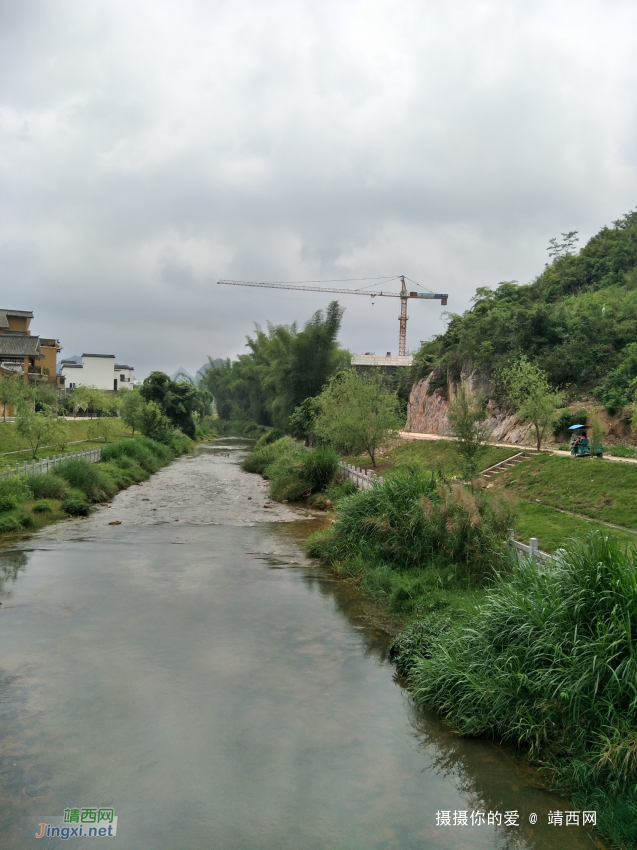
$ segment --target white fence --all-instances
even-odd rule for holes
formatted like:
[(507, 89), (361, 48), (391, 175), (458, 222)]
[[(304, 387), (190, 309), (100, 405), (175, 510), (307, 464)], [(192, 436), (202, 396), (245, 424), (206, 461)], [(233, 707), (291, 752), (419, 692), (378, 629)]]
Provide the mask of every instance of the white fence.
[(93, 463), (101, 461), (102, 447), (97, 448), (71, 452), (49, 458), (45, 458), (38, 461), (34, 460), (30, 462), (16, 463), (14, 467), (7, 467), (0, 472), (0, 477), (6, 477), (10, 475), (21, 474), (30, 474), (45, 473), (71, 459), (81, 459)]
[(379, 476), (371, 470), (364, 470), (339, 460), (339, 470), (342, 477), (352, 480), (360, 490), (370, 489), (376, 483), (380, 484), (384, 483), (383, 477)]
[(539, 547), (537, 538), (530, 538), (528, 546), (514, 539), (514, 529), (509, 529), (509, 536), (508, 540), (509, 548), (527, 555), (536, 560), (553, 561), (554, 557), (540, 550)]

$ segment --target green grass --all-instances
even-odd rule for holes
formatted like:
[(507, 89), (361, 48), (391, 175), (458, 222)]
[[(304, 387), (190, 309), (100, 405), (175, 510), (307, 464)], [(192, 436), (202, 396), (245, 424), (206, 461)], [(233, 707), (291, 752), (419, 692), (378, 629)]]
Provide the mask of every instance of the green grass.
[(569, 458), (553, 455), (540, 455), (532, 457), (494, 479), (494, 491), (503, 488), (528, 502), (538, 502), (545, 506), (559, 508), (599, 520), (637, 530), (637, 464), (625, 464), (589, 458)]
[[(384, 475), (394, 467), (400, 465), (413, 465), (425, 470), (432, 470), (437, 467), (449, 478), (461, 473), (458, 453), (453, 442), (444, 440), (429, 441), (419, 440), (412, 440), (401, 444), (393, 448), (379, 458), (377, 466), (380, 474)], [(519, 447), (503, 448), (489, 445), (481, 457), (479, 469), (483, 470), (519, 452)], [(345, 459), (350, 463), (359, 467), (371, 467), (369, 456), (360, 456)]]
[[(16, 433), (15, 422), (3, 422), (0, 418), (0, 455), (10, 452), (22, 450), (28, 450), (28, 442), (22, 437)], [(91, 419), (84, 420), (67, 420), (66, 425), (69, 436), (69, 442), (84, 440), (88, 438), (87, 432), (91, 424)], [(45, 454), (51, 454), (53, 450), (49, 448)], [(67, 447), (67, 451), (72, 450)]]
[[(597, 825), (619, 848), (637, 848), (637, 691), (637, 551), (595, 532), (584, 541), (572, 542), (549, 569), (527, 560), (489, 589), (475, 616), (461, 625), (434, 623), (428, 631), (424, 623), (420, 636), (409, 633), (402, 638), (410, 684), (416, 702), (438, 712), (456, 732), (472, 737), (482, 735), (518, 745), (546, 769), (556, 785), (574, 796), (574, 809), (597, 809)], [(413, 655), (419, 640), (423, 650), (419, 659)]]
[(192, 447), (192, 442), (186, 437), (175, 438), (170, 446), (157, 443), (145, 437), (134, 437), (104, 445), (101, 462), (91, 463), (81, 459), (71, 459), (47, 473), (34, 475), (13, 475), (0, 479), (0, 537), (34, 530), (50, 522), (69, 516), (88, 515), (91, 504), (109, 500), (120, 490), (146, 479), (161, 467)]
[(637, 534), (613, 529), (591, 520), (582, 519), (565, 514), (554, 508), (539, 504), (530, 503), (520, 500), (515, 506), (515, 520), (514, 527), (516, 540), (527, 544), (530, 537), (537, 537), (540, 549), (551, 553), (562, 546), (571, 538), (582, 538), (596, 530), (622, 543), (637, 546)]

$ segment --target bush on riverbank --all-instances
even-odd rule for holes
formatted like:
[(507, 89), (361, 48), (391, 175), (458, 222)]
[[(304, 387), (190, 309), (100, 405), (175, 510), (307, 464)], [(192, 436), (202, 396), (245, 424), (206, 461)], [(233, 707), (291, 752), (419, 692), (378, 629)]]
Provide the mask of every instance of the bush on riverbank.
[(338, 457), (333, 449), (326, 447), (307, 449), (287, 436), (269, 443), (266, 438), (270, 435), (265, 435), (255, 446), (255, 450), (243, 461), (243, 468), (247, 471), (261, 474), (270, 481), (270, 494), (273, 499), (294, 501), (324, 492), (334, 481), (338, 467)]
[(338, 509), (338, 519), (332, 529), (308, 541), (309, 552), (333, 563), (362, 557), (371, 565), (385, 565), (397, 572), (426, 567), (455, 567), (470, 583), (479, 582), (492, 571), (497, 555), (504, 556), (504, 542), (511, 519), (510, 512), (506, 503), (495, 500), (483, 492), (472, 493), (460, 484), (450, 485), (435, 476), (409, 469), (366, 491), (358, 492), (341, 502)]
[(405, 651), (397, 647), (398, 661), (409, 673), (415, 701), (439, 712), (453, 728), (465, 735), (485, 735), (516, 744), (550, 767), (559, 784), (576, 795), (576, 807), (597, 809), (600, 828), (622, 847), (637, 847), (634, 827), (637, 817), (637, 552), (595, 532), (585, 542), (575, 541), (557, 554), (557, 563), (548, 569), (527, 560), (507, 579), (499, 578), (470, 622), (424, 638), (426, 650), (418, 661), (408, 655), (414, 644), (407, 635)]
[[(15, 533), (43, 525), (50, 521), (68, 516), (85, 516), (89, 514), (91, 504), (109, 500), (120, 490), (144, 480), (174, 458), (190, 450), (193, 444), (187, 437), (177, 434), (168, 446), (144, 437), (127, 439), (105, 446), (102, 451), (102, 459), (97, 465), (78, 458), (70, 459), (46, 473), (26, 476), (11, 476), (0, 480), (0, 534)], [(43, 508), (44, 502), (50, 506), (49, 510)]]

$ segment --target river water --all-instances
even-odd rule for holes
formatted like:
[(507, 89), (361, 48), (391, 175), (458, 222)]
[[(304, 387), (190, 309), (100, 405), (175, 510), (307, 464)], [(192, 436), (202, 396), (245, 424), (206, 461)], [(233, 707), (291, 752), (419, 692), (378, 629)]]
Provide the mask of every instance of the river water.
[[(98, 844), (130, 850), (435, 850), (494, 848), (582, 850), (596, 846), (583, 826), (548, 825), (548, 812), (572, 809), (568, 801), (537, 788), (535, 776), (510, 752), (486, 742), (458, 739), (434, 719), (415, 710), (387, 659), (387, 635), (367, 623), (363, 602), (353, 590), (305, 558), (299, 543), (316, 520), (303, 511), (268, 502), (266, 483), (238, 467), (245, 443), (224, 439), (168, 466), (147, 482), (123, 492), (88, 518), (53, 525), (19, 546), (0, 550), (0, 843), (2, 850), (65, 846), (59, 837), (35, 839), (39, 826), (71, 808), (111, 807), (118, 821), (116, 838)], [(471, 812), (502, 813), (518, 810), (520, 826), (471, 825)], [(93, 848), (94, 839), (74, 837), (70, 847)], [(437, 812), (450, 812), (451, 825), (436, 826)], [(468, 825), (454, 824), (454, 813), (468, 814)]]

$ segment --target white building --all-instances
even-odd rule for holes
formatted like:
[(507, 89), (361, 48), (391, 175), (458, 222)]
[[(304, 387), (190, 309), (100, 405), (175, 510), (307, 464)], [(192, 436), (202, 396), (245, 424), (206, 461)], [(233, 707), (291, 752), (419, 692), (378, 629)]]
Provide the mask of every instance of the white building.
[(126, 365), (116, 364), (115, 355), (97, 354), (86, 354), (82, 355), (80, 365), (73, 360), (62, 360), (60, 367), (60, 372), (65, 378), (65, 385), (67, 389), (74, 389), (81, 386), (94, 387), (101, 390), (117, 391), (119, 389), (132, 389), (134, 368)]

